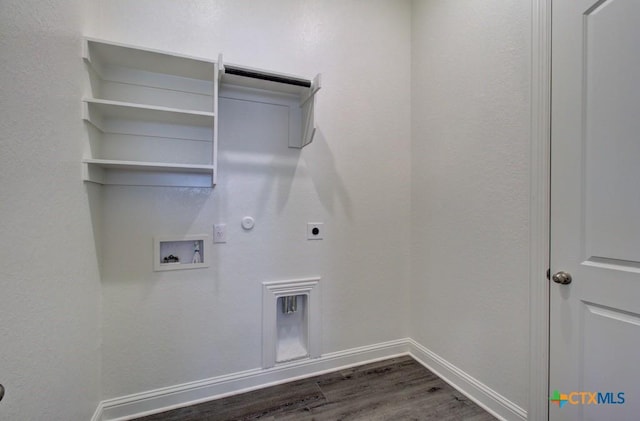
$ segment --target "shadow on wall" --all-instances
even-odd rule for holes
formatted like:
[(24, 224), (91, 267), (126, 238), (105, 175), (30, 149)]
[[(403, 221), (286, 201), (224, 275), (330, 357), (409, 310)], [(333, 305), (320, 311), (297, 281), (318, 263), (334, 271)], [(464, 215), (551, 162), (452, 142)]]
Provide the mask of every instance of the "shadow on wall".
[[(105, 266), (110, 268), (108, 280), (130, 282), (136, 280), (151, 279), (155, 277), (140, 261), (152, 263), (153, 259), (150, 243), (154, 235), (184, 235), (209, 231), (201, 228), (203, 221), (210, 222), (213, 215), (217, 221), (224, 221), (240, 213), (254, 216), (258, 219), (274, 214), (283, 215), (291, 198), (295, 201), (296, 213), (305, 212), (305, 205), (315, 211), (319, 203), (330, 216), (341, 211), (352, 220), (352, 203), (347, 189), (335, 166), (335, 158), (322, 131), (317, 129), (313, 142), (302, 150), (288, 147), (289, 127), (289, 115), (286, 107), (274, 104), (220, 97), (218, 183), (213, 189), (199, 188), (116, 186), (98, 186), (87, 182), (87, 194), (91, 211), (96, 251), (103, 281)], [(116, 243), (124, 246), (113, 247)]]
[(151, 269), (155, 258), (153, 254), (153, 236), (180, 236), (197, 233), (207, 232), (194, 226), (212, 196), (212, 188), (138, 186), (103, 186), (85, 182), (91, 214), (95, 244), (102, 282), (129, 283), (155, 279), (156, 275)]
[[(225, 97), (220, 96), (219, 101), (219, 157), (218, 161), (219, 173), (217, 190), (227, 193), (221, 205), (233, 208), (244, 207), (258, 218), (264, 215), (269, 208), (270, 202), (275, 197), (278, 213), (282, 212), (288, 202), (300, 155), (300, 150), (288, 148), (289, 124), (288, 108), (280, 105)], [(243, 192), (237, 196), (233, 192)], [(225, 209), (217, 209), (223, 213)]]
[(316, 191), (323, 206), (330, 215), (334, 215), (336, 211), (336, 201), (340, 204), (349, 220), (352, 220), (352, 203), (344, 183), (335, 166), (335, 160), (324, 135), (319, 128), (316, 131), (313, 143), (307, 147), (309, 158), (305, 160), (306, 166)]
[(102, 239), (102, 201), (101, 188), (98, 184), (85, 182), (85, 185), (90, 212), (95, 250), (100, 278), (103, 279)]
[[(252, 210), (258, 218), (265, 213), (270, 200), (275, 200), (276, 212), (281, 215), (289, 201), (294, 183), (310, 178), (320, 201), (327, 212), (332, 215), (336, 209), (335, 203), (339, 202), (347, 215), (351, 218), (351, 204), (347, 190), (335, 167), (334, 157), (321, 130), (317, 129), (313, 142), (302, 150), (288, 147), (289, 125), (287, 108), (280, 105), (220, 97), (219, 155), (219, 185), (229, 192), (242, 191), (244, 196), (253, 197)], [(301, 156), (309, 157), (301, 162)]]

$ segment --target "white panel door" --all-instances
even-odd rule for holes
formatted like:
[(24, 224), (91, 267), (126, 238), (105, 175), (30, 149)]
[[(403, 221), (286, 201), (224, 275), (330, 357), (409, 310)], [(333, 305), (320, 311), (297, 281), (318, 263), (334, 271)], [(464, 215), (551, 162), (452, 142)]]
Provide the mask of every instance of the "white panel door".
[[(550, 420), (640, 420), (640, 0), (553, 0), (552, 5), (552, 29), (551, 238), (551, 273), (556, 275), (550, 286)], [(564, 279), (560, 272), (566, 272), (573, 278), (570, 284), (558, 284)]]

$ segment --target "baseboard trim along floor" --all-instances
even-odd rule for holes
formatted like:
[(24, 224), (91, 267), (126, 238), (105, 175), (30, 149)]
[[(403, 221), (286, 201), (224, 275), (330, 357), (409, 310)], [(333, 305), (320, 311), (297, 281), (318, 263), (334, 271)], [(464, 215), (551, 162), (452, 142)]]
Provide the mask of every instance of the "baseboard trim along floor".
[(439, 356), (420, 344), (411, 339), (407, 339), (410, 344), (410, 355), (417, 361), (478, 405), (499, 419), (509, 421), (523, 421), (527, 419), (527, 414), (526, 410), (506, 398), (497, 392)]
[(318, 375), (337, 370), (403, 355), (409, 355), (500, 420), (519, 421), (526, 420), (526, 411), (421, 345), (409, 338), (397, 340), (326, 354), (318, 358), (282, 364), (268, 369), (259, 368), (163, 388), (101, 401), (91, 421), (124, 421), (254, 390)]

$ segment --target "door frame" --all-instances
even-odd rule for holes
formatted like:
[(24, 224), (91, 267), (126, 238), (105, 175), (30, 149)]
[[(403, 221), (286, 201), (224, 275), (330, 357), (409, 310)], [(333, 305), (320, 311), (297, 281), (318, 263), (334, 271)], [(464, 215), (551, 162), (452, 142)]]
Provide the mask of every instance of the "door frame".
[(529, 293), (530, 342), (529, 349), (529, 392), (527, 414), (527, 419), (549, 421), (549, 309), (550, 299), (547, 272), (549, 267), (550, 247), (550, 193), (551, 171), (550, 165), (551, 129), (551, 0), (532, 0), (531, 53), (531, 126), (530, 161), (530, 231), (529, 244), (530, 248)]

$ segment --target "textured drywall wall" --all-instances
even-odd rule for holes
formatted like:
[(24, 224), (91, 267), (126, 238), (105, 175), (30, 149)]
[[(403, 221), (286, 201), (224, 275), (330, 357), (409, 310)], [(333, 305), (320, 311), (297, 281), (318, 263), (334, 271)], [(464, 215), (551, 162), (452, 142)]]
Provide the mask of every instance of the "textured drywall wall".
[[(234, 104), (227, 103), (220, 114), (220, 155), (218, 184), (212, 192), (198, 189), (103, 187), (104, 260), (103, 281), (103, 369), (104, 399), (253, 368), (261, 366), (261, 282), (319, 275), (323, 284), (322, 349), (324, 353), (406, 337), (408, 333), (408, 305), (410, 189), (410, 3), (405, 1), (194, 1), (190, 2), (104, 0), (92, 35), (116, 41), (215, 59), (220, 51), (228, 62), (312, 77), (320, 71), (324, 82), (316, 103), (317, 139), (301, 152), (288, 148), (254, 119), (232, 125)], [(152, 272), (152, 236), (161, 235), (209, 233), (214, 223), (227, 223), (229, 240), (225, 245), (209, 244), (212, 265), (208, 269), (159, 273)], [(306, 241), (306, 222), (325, 222), (324, 241)], [(239, 225), (244, 215), (256, 218), (255, 230), (246, 233)]]
[[(88, 419), (100, 398), (100, 366), (105, 370), (103, 399), (256, 367), (260, 364), (260, 282), (314, 275), (324, 277), (323, 352), (329, 352), (411, 335), (421, 343), (518, 404), (526, 403), (528, 182), (527, 178), (529, 5), (521, 2), (414, 1), (411, 43), (409, 3), (394, 1), (221, 1), (217, 2), (103, 1), (93, 11), (91, 1), (6, 1), (0, 2), (0, 101), (3, 117), (0, 121), (0, 249), (5, 261), (1, 268), (0, 380), (8, 389), (0, 408), (0, 419)], [(222, 51), (227, 61), (310, 76), (322, 71), (325, 83), (317, 102), (318, 138), (300, 153), (246, 137), (240, 145), (228, 131), (221, 141), (220, 180), (215, 190), (84, 186), (80, 181), (80, 160), (85, 132), (78, 110), (84, 71), (81, 63), (79, 37), (81, 32), (118, 41), (214, 58)], [(214, 222), (228, 223), (229, 243), (210, 246), (211, 269), (171, 273), (151, 273), (152, 235), (208, 232)], [(304, 240), (307, 221), (325, 221), (325, 240), (318, 243)], [(104, 358), (100, 361), (100, 292), (104, 293)], [(241, 216), (256, 216), (256, 228), (248, 234), (239, 227)], [(100, 291), (97, 254), (105, 259)], [(411, 228), (413, 271), (408, 289)]]
[(88, 420), (100, 400), (100, 359), (99, 338), (100, 284), (94, 237), (100, 228), (92, 222), (89, 200), (96, 192), (82, 183), (80, 163), (84, 130), (80, 115), (83, 73), (80, 36), (88, 3), (78, 0), (34, 1), (4, 0), (0, 3), (0, 237), (0, 379), (7, 392), (0, 406), (0, 420)]
[(412, 238), (411, 336), (420, 343), (520, 406), (526, 408), (527, 392), (528, 318), (528, 235), (529, 181), (528, 177), (529, 107), (530, 7), (529, 2), (499, 1), (459, 1), (431, 0), (414, 2), (412, 13)]

